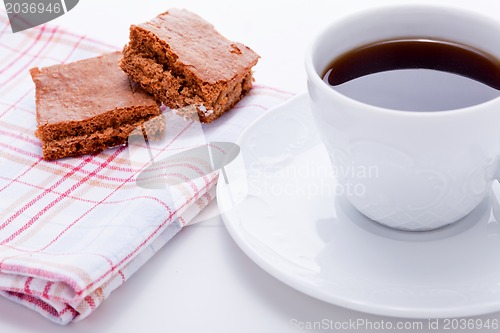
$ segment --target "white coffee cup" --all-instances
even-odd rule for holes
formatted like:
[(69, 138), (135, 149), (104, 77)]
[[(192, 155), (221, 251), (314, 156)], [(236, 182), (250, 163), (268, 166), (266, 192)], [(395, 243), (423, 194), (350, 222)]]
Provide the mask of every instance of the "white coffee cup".
[(363, 103), (350, 98), (331, 88), (322, 79), (325, 70), (332, 60), (350, 50), (376, 41), (405, 38), (421, 38), (452, 41), (480, 49), (496, 57), (500, 65), (500, 23), (492, 19), (470, 12), (449, 7), (425, 5), (407, 5), (386, 7), (362, 12), (334, 23), (321, 32), (311, 45), (306, 56), (306, 67), (311, 107), (319, 133), (327, 149), (336, 172), (340, 185), (364, 190), (349, 191), (348, 201), (362, 213), (373, 220), (392, 228), (408, 230), (432, 230), (460, 220), (474, 209), (489, 191), (492, 181), (498, 177), (500, 157), (500, 98), (466, 108), (436, 112), (416, 112), (387, 109)]

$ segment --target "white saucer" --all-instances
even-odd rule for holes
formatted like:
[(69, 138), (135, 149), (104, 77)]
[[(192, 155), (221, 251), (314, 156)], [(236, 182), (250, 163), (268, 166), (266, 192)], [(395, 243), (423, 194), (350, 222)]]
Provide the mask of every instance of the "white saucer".
[[(315, 133), (306, 95), (301, 95), (268, 112), (244, 132), (237, 143), (241, 146), (241, 155), (226, 167), (228, 185), (220, 178), (217, 190), (218, 204), (226, 226), (236, 243), (253, 261), (282, 282), (311, 296), (339, 306), (375, 314), (411, 318), (461, 317), (500, 311), (500, 225), (495, 218), (500, 210), (496, 200), (486, 199), (465, 219), (445, 228), (429, 232), (406, 232), (389, 229), (366, 218), (335, 193), (347, 189), (339, 189), (330, 171), (327, 153)], [(493, 188), (500, 194), (500, 186), (497, 182)]]

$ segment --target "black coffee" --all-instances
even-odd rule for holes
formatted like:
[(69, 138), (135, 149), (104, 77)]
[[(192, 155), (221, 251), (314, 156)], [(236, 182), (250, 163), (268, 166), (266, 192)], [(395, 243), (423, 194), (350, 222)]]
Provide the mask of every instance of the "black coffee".
[(324, 80), (336, 90), (347, 96), (365, 103), (387, 108), (410, 111), (438, 111), (449, 110), (476, 105), (500, 96), (500, 60), (482, 51), (460, 44), (436, 40), (418, 39), (400, 39), (373, 43), (353, 50), (335, 59), (327, 68), (324, 74)]

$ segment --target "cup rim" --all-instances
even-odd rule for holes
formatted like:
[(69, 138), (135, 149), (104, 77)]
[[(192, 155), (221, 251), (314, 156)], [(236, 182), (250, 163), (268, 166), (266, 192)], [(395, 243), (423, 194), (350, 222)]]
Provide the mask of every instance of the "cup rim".
[[(347, 103), (355, 104), (362, 109), (389, 115), (395, 115), (424, 118), (427, 117), (445, 117), (460, 114), (468, 114), (484, 108), (488, 109), (489, 105), (500, 104), (500, 95), (490, 100), (481, 103), (466, 107), (446, 110), (440, 110), (439, 112), (425, 111), (411, 111), (386, 108), (374, 105), (360, 101), (345, 95), (328, 86), (316, 71), (313, 64), (313, 54), (317, 44), (321, 41), (322, 37), (329, 31), (342, 26), (346, 23), (362, 19), (363, 17), (377, 15), (377, 13), (383, 13), (391, 11), (404, 10), (430, 10), (435, 12), (442, 11), (450, 11), (463, 16), (467, 16), (475, 18), (496, 26), (500, 29), (500, 20), (496, 20), (490, 17), (478, 12), (451, 5), (431, 4), (396, 4), (373, 7), (354, 12), (330, 23), (320, 30), (309, 43), (308, 47), (306, 48), (305, 63), (307, 78), (325, 94), (331, 94)], [(498, 59), (500, 63), (500, 56)]]

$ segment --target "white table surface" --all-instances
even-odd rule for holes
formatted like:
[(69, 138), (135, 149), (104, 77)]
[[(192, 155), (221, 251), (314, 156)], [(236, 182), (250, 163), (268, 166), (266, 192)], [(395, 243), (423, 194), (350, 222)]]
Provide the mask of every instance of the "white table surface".
[[(228, 234), (217, 212), (217, 206), (214, 202), (196, 219), (200, 222), (185, 228), (128, 281), (111, 295), (91, 316), (81, 322), (63, 327), (53, 324), (30, 310), (0, 297), (0, 332), (11, 333), (28, 332), (222, 332), (254, 333), (259, 332), (316, 332), (329, 330), (302, 330), (292, 327), (294, 321), (309, 322), (325, 320), (341, 323), (362, 320), (374, 322), (414, 322), (409, 320), (376, 316), (352, 311), (322, 302), (300, 293), (271, 277), (243, 254)], [(298, 94), (306, 90), (303, 56), (311, 37), (322, 27), (335, 18), (360, 9), (394, 3), (409, 3), (404, 0), (331, 0), (289, 1), (257, 0), (248, 1), (228, 0), (172, 0), (168, 1), (146, 0), (127, 1), (121, 0), (82, 0), (71, 12), (51, 23), (80, 34), (84, 34), (119, 46), (127, 42), (129, 24), (146, 21), (171, 7), (183, 7), (197, 13), (215, 25), (218, 30), (229, 38), (245, 43), (259, 53), (262, 58), (257, 67), (255, 76), (258, 83)], [(451, 4), (500, 18), (500, 0), (436, 0), (431, 3)], [(500, 320), (500, 312), (477, 318)], [(423, 332), (427, 332), (428, 320), (423, 319)]]

